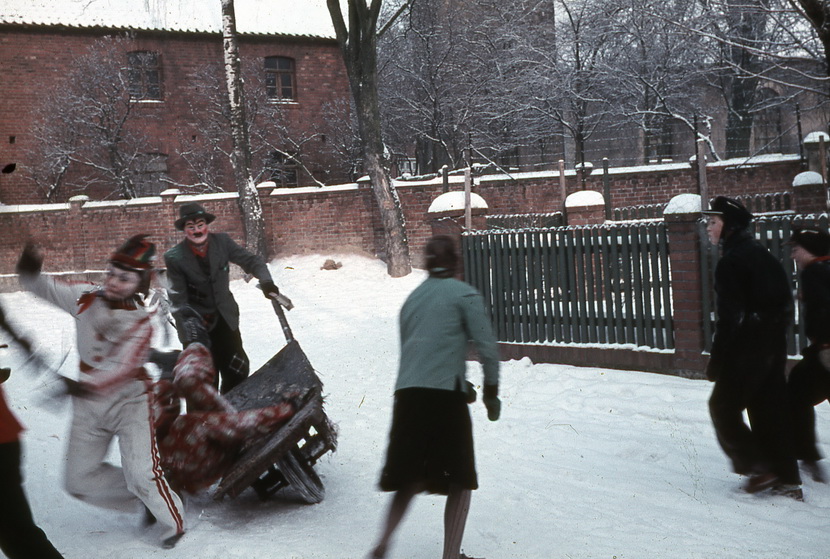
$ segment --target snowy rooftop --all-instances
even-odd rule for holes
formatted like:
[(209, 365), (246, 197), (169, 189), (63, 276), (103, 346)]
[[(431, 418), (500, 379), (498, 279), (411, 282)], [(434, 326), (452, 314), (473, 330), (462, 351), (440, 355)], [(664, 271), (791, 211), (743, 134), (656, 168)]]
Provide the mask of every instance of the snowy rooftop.
[[(95, 27), (140, 30), (221, 33), (221, 0), (1, 0), (0, 5), (0, 23), (78, 27)], [(305, 0), (298, 2), (291, 0), (234, 0), (238, 32), (244, 34), (286, 35), (325, 38), (334, 38), (334, 31), (325, 0)]]

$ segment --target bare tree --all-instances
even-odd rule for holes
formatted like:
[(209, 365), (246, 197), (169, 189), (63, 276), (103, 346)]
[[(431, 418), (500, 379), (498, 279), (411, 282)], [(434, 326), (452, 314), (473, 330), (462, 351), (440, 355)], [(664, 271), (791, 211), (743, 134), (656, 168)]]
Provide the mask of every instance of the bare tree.
[(120, 198), (134, 198), (138, 193), (135, 178), (142, 173), (150, 145), (145, 136), (130, 125), (135, 104), (131, 101), (128, 77), (125, 72), (127, 49), (122, 38), (107, 37), (95, 42), (85, 54), (74, 60), (66, 76), (45, 98), (33, 131), (36, 140), (31, 160), (36, 162), (31, 171), (33, 180), (42, 190), (47, 200), (51, 201), (89, 192), (93, 190), (109, 192)]
[(231, 159), (237, 191), (239, 195), (238, 202), (242, 217), (247, 247), (253, 252), (267, 259), (267, 245), (265, 237), (265, 227), (260, 200), (251, 173), (251, 152), (245, 108), (244, 93), (241, 75), (241, 63), (236, 35), (236, 20), (233, 0), (222, 0), (223, 53), (228, 96), (232, 143)]
[(405, 276), (411, 272), (408, 242), (401, 203), (391, 178), (389, 161), (386, 157), (382, 137), (378, 95), (377, 48), (377, 29), (382, 0), (372, 0), (369, 6), (365, 0), (348, 0), (348, 26), (344, 19), (339, 0), (326, 0), (344, 60), (355, 105), (358, 126), (366, 170), (371, 178), (373, 191), (378, 205), (385, 235), (387, 266), (388, 273), (394, 277)]

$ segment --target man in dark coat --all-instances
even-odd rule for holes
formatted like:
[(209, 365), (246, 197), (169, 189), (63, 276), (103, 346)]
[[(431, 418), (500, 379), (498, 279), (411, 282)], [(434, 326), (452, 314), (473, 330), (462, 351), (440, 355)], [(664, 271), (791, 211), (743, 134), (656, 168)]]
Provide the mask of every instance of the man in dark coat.
[(266, 297), (276, 297), (279, 292), (263, 259), (241, 247), (225, 233), (211, 233), (208, 226), (216, 218), (197, 203), (188, 203), (180, 206), (180, 218), (174, 223), (177, 229), (184, 232), (186, 238), (164, 254), (169, 284), (169, 296), (180, 333), (184, 322), (178, 313), (188, 306), (203, 318), (209, 331), (211, 353), (222, 380), (221, 392), (225, 393), (245, 379), (249, 373), (249, 359), (243, 348), (239, 327), (239, 309), (229, 287), (229, 263), (237, 264), (247, 273), (257, 278)]
[[(753, 216), (737, 200), (717, 196), (708, 212), (707, 234), (711, 243), (721, 243), (722, 254), (715, 271), (715, 285), (718, 319), (706, 375), (715, 385), (708, 404), (719, 443), (731, 461), (735, 472), (750, 477), (743, 490), (753, 493), (772, 488), (774, 492), (803, 500), (797, 463), (790, 450), (785, 391), (786, 387), (785, 369), (787, 356), (786, 335), (792, 319), (793, 303), (789, 282), (782, 265), (746, 230)], [(744, 409), (748, 414), (750, 427), (743, 420)]]
[(799, 282), (799, 295), (801, 306), (801, 316), (810, 345), (802, 350), (803, 360), (792, 369), (788, 381), (788, 395), (795, 456), (799, 459), (814, 481), (826, 482), (827, 477), (819, 463), (822, 457), (817, 447), (816, 440), (814, 406), (830, 398), (830, 235), (823, 229), (815, 227), (795, 228), (790, 239), (791, 254), (800, 271)]

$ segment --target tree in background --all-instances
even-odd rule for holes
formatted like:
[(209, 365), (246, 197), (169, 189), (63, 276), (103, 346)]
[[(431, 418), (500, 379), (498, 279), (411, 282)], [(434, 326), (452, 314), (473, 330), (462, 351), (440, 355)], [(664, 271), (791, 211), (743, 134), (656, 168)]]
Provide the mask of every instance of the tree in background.
[(90, 188), (101, 187), (117, 198), (132, 198), (141, 194), (135, 180), (145, 171), (151, 151), (148, 139), (130, 126), (134, 107), (131, 101), (129, 77), (124, 70), (126, 50), (123, 39), (107, 37), (93, 43), (86, 53), (74, 60), (67, 74), (47, 95), (32, 133), (35, 139), (31, 160), (36, 162), (30, 170), (32, 178), (49, 201), (65, 199), (73, 195), (86, 193)]
[(241, 63), (236, 36), (236, 20), (233, 0), (222, 0), (222, 19), (224, 64), (229, 106), (230, 124), (232, 143), (231, 159), (236, 187), (239, 195), (238, 202), (241, 213), (247, 248), (252, 252), (267, 259), (267, 245), (265, 237), (265, 227), (260, 200), (251, 173), (251, 152), (245, 106), (245, 99), (241, 74)]
[(326, 0), (345, 64), (355, 108), (365, 168), (370, 177), (374, 194), (378, 205), (384, 232), (388, 273), (393, 277), (405, 276), (411, 272), (408, 242), (401, 203), (392, 181), (390, 167), (382, 137), (380, 110), (378, 96), (377, 39), (378, 21), (382, 0), (372, 0), (368, 6), (365, 0), (348, 0), (348, 25), (344, 19), (339, 0)]

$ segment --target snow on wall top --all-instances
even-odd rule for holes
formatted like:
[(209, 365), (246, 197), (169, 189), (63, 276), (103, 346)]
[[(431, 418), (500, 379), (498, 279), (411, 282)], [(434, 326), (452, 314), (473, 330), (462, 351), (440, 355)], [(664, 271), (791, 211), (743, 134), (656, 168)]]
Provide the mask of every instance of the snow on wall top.
[(596, 191), (586, 190), (572, 193), (566, 198), (565, 207), (578, 207), (589, 206), (604, 205), (605, 202), (602, 194)]
[(817, 172), (811, 171), (807, 171), (798, 174), (794, 177), (792, 185), (793, 187), (822, 184), (824, 182), (821, 174)]
[(664, 211), (664, 214), (676, 214), (695, 213), (701, 211), (701, 197), (697, 194), (681, 194), (672, 198)]
[[(221, 33), (221, 0), (1, 0), (0, 5), (0, 23), (80, 27), (97, 27), (142, 30)], [(234, 0), (237, 22), (237, 30), (241, 34), (285, 35), (334, 39), (335, 35), (325, 0)]]
[[(432, 202), (427, 213), (436, 213), (454, 210), (463, 210), (465, 207), (465, 193), (462, 191), (454, 191), (441, 194)], [(471, 193), (471, 209), (484, 209), (488, 208), (486, 201), (479, 195), (475, 193)]]

